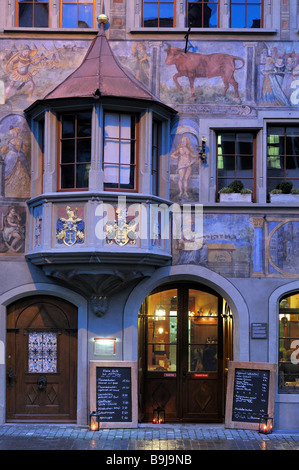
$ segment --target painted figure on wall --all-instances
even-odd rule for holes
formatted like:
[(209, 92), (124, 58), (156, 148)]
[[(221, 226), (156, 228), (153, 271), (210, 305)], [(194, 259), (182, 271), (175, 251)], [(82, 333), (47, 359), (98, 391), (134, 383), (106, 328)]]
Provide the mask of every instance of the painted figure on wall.
[(25, 222), (18, 209), (14, 206), (10, 206), (7, 210), (7, 212), (3, 215), (0, 248), (0, 252), (13, 253), (24, 252), (25, 230)]
[(150, 68), (148, 57), (145, 44), (141, 42), (133, 43), (132, 50), (135, 61), (134, 65), (135, 69), (135, 77), (140, 81), (146, 85), (149, 86), (149, 82)]
[(13, 89), (20, 90), (23, 86), (27, 86), (28, 99), (30, 100), (35, 87), (35, 84), (33, 80), (33, 76), (37, 69), (35, 65), (38, 61), (34, 58), (38, 51), (36, 49), (32, 51), (28, 45), (24, 45), (22, 50), (14, 54), (7, 62), (6, 66), (6, 70), (9, 74), (9, 84), (5, 90), (5, 101), (9, 98), (11, 93)]
[(177, 172), (179, 176), (178, 183), (179, 191), (178, 198), (184, 197), (188, 198), (189, 196), (188, 192), (189, 184), (189, 180), (192, 172), (192, 168), (195, 163), (198, 162), (198, 154), (196, 153), (191, 145), (190, 140), (187, 136), (182, 136), (180, 141), (175, 151), (171, 153), (170, 157), (177, 160)]
[(0, 149), (0, 157), (4, 160), (5, 170), (5, 197), (14, 197), (25, 198), (30, 197), (30, 132), (26, 121), (22, 116), (14, 115), (9, 115), (0, 122), (0, 130), (1, 142), (5, 142)]

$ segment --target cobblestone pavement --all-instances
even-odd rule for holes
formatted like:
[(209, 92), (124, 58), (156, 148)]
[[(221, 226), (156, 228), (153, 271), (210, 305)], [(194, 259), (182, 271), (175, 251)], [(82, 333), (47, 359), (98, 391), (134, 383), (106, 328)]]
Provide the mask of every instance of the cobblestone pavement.
[[(0, 425), (0, 450), (97, 450), (108, 451), (107, 456), (129, 455), (127, 451), (152, 451), (153, 455), (162, 455), (164, 450), (168, 454), (179, 452), (183, 455), (185, 451), (214, 450), (299, 450), (299, 432), (288, 432), (276, 431), (269, 435), (261, 435), (256, 431), (227, 429), (222, 425), (209, 425), (167, 424), (161, 425), (141, 424), (135, 429), (101, 429), (97, 432), (92, 432), (86, 426), (45, 424), (8, 424)], [(125, 455), (116, 451), (126, 451)], [(131, 456), (140, 454), (132, 452)]]

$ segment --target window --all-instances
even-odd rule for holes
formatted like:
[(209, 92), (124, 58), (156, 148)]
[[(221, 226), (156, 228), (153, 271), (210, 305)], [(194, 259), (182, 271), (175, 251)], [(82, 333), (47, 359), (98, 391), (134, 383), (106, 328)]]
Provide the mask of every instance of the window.
[(49, 0), (17, 0), (17, 12), (16, 16), (19, 27), (49, 27)]
[(291, 126), (287, 127), (279, 126), (269, 126), (267, 136), (267, 177), (268, 193), (279, 186), (278, 185), (284, 181), (289, 181), (293, 183), (293, 189), (299, 189), (299, 127), (295, 127)]
[(171, 27), (175, 26), (175, 4), (174, 0), (143, 0), (143, 27)]
[(103, 159), (104, 179), (104, 189), (129, 190), (136, 190), (136, 130), (137, 118), (135, 115), (106, 112), (104, 118), (104, 155)]
[(59, 190), (82, 189), (88, 189), (88, 181), (91, 159), (91, 112), (84, 112), (76, 114), (64, 114), (60, 116), (60, 131), (59, 172)]
[(233, 28), (260, 28), (262, 25), (262, 1), (254, 0), (231, 0), (231, 5), (230, 16), (231, 14), (230, 26)]
[(154, 195), (159, 195), (159, 172), (160, 168), (161, 142), (161, 123), (156, 120), (153, 121), (152, 148), (152, 160), (151, 171), (152, 193)]
[(61, 0), (61, 11), (60, 15), (62, 28), (94, 28), (95, 6), (95, 0)]
[(57, 333), (53, 332), (40, 332), (34, 331), (28, 333), (28, 373), (57, 373)]
[(278, 369), (278, 385), (280, 393), (299, 393), (299, 310), (299, 293), (294, 294), (294, 295), (286, 297), (280, 301), (279, 316), (279, 346)]
[(208, 0), (199, 0), (195, 2), (188, 0), (187, 10), (188, 14), (188, 20), (187, 22), (189, 27), (203, 27), (205, 28), (214, 27), (214, 28), (218, 26), (218, 0), (206, 1)]
[(244, 187), (254, 192), (255, 149), (255, 134), (251, 132), (235, 132), (229, 131), (227, 132), (219, 132), (217, 136), (217, 192), (224, 187), (228, 186), (234, 181), (239, 180), (243, 183)]

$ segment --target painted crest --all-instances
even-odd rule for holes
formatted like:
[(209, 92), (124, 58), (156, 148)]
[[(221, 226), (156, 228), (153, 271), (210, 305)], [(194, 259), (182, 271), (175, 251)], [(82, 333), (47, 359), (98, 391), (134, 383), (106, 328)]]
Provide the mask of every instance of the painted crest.
[(126, 220), (126, 210), (118, 208), (116, 211), (117, 216), (117, 220), (111, 221), (106, 222), (106, 239), (107, 243), (112, 244), (114, 242), (120, 246), (126, 245), (127, 243), (134, 244), (136, 243), (137, 234), (136, 233), (136, 222), (134, 219), (128, 222)]
[(77, 209), (72, 210), (70, 206), (66, 206), (66, 211), (68, 218), (58, 218), (56, 226), (56, 238), (59, 243), (63, 243), (68, 246), (72, 246), (77, 243), (84, 243), (84, 222), (81, 218), (77, 217)]

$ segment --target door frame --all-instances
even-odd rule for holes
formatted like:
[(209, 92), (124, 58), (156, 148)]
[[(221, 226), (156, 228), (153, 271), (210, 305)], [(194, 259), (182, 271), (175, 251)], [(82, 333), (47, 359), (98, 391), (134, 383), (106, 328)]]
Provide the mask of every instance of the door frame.
[[(217, 413), (212, 417), (210, 422), (222, 422), (224, 418), (226, 374), (227, 359), (227, 342), (229, 342), (230, 353), (233, 354), (233, 324), (230, 320), (231, 329), (227, 329), (227, 318), (223, 314), (223, 303), (225, 299), (213, 289), (197, 282), (183, 281), (172, 281), (174, 282), (162, 284), (153, 290), (149, 295), (170, 290), (177, 290), (177, 341), (176, 345), (177, 351), (177, 357), (175, 378), (169, 379), (175, 382), (176, 393), (175, 393), (178, 410), (178, 418), (170, 418), (170, 420), (185, 422), (200, 422), (199, 419), (192, 417), (192, 413), (188, 412), (185, 406), (187, 395), (187, 390), (191, 384), (199, 384), (198, 380), (204, 380), (195, 377), (204, 375), (202, 374), (197, 374), (188, 369), (188, 350), (182, 346), (189, 344), (187, 336), (188, 312), (188, 308), (189, 294), (191, 290), (196, 290), (200, 292), (211, 294), (217, 298), (218, 311), (217, 322), (218, 365), (216, 374), (209, 372), (209, 380), (217, 380), (216, 387), (217, 392), (216, 399), (216, 409)], [(146, 309), (138, 317), (138, 346), (139, 368), (138, 384), (139, 394), (139, 418), (141, 421), (144, 415), (145, 401), (145, 384), (148, 376), (147, 363), (148, 346), (147, 339), (147, 307), (145, 303), (148, 295), (142, 304)], [(158, 377), (152, 376), (153, 382), (157, 381), (162, 383), (165, 379)], [(203, 422), (209, 422), (209, 419), (203, 417)], [(223, 338), (226, 330), (227, 336)], [(147, 416), (147, 422), (151, 417)], [(185, 368), (185, 375), (182, 369)], [(150, 377), (153, 374), (149, 372)], [(229, 360), (233, 360), (232, 356)]]
[(78, 310), (78, 327), (77, 362), (77, 425), (86, 425), (88, 422), (89, 411), (88, 404), (88, 346), (88, 323), (87, 319), (88, 307), (88, 302), (84, 297), (71, 290), (52, 283), (41, 283), (32, 283), (9, 290), (4, 293), (0, 296), (0, 424), (4, 424), (6, 420), (6, 363), (5, 359), (7, 319), (7, 309), (8, 305), (23, 297), (37, 295), (47, 295), (64, 299), (73, 304)]

